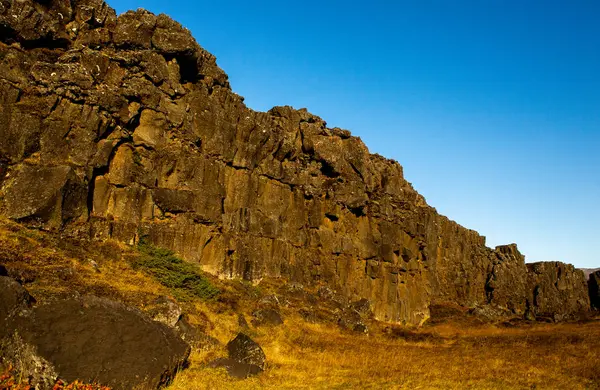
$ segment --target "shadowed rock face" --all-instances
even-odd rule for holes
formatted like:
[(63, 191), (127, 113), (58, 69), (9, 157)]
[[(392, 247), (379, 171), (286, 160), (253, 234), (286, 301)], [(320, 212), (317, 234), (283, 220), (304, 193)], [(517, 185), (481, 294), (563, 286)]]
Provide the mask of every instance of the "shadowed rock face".
[[(57, 378), (69, 381), (80, 380), (87, 382), (97, 382), (115, 389), (158, 388), (170, 382), (178, 370), (186, 363), (191, 348), (167, 326), (151, 320), (132, 308), (104, 299), (89, 296), (78, 299), (65, 300), (40, 306), (8, 318), (0, 330), (0, 348), (1, 356), (16, 364), (18, 371), (35, 375), (34, 382), (42, 388), (50, 388)], [(2, 289), (0, 278), (0, 294)]]
[(26, 309), (33, 300), (33, 299), (25, 289), (17, 282), (13, 279), (6, 276), (0, 275), (0, 326), (3, 330), (0, 330), (0, 337), (2, 337), (6, 327), (5, 320), (16, 313), (23, 309)]
[[(185, 29), (167, 17), (140, 10), (119, 15), (100, 0), (44, 1), (25, 0), (0, 2), (0, 155), (2, 214), (23, 222), (100, 239), (110, 237), (133, 243), (143, 234), (154, 244), (172, 249), (188, 260), (200, 263), (204, 270), (223, 277), (259, 280), (264, 276), (284, 277), (301, 284), (326, 283), (352, 300), (367, 298), (377, 319), (417, 324), (429, 318), (430, 303), (448, 301), (467, 306), (492, 304), (519, 315), (536, 303), (528, 286), (528, 271), (517, 249), (487, 249), (484, 237), (436, 213), (404, 178), (400, 164), (369, 152), (361, 140), (338, 128), (328, 128), (324, 120), (303, 110), (277, 106), (265, 113), (248, 110), (241, 97), (231, 91), (226, 74), (216, 64), (214, 56), (202, 49)], [(551, 306), (564, 315), (571, 307)]]
[(533, 289), (533, 301), (534, 313), (538, 316), (549, 317), (555, 320), (562, 320), (568, 318), (569, 314), (581, 312), (589, 310), (590, 304), (590, 299), (587, 289), (587, 282), (582, 271), (575, 269), (573, 265), (556, 262), (541, 262), (539, 263), (526, 264), (529, 271), (529, 284)]
[(600, 271), (595, 271), (589, 275), (588, 283), (588, 287), (591, 304), (594, 309), (600, 310)]

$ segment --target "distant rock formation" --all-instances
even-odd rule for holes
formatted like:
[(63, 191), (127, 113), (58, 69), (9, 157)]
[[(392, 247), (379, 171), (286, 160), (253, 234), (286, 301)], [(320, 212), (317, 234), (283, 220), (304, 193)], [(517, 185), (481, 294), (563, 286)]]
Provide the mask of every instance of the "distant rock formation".
[(215, 57), (201, 48), (186, 29), (164, 15), (156, 16), (142, 9), (118, 16), (101, 0), (0, 1), (0, 212), (11, 219), (67, 234), (117, 239), (134, 244), (142, 235), (156, 245), (173, 249), (189, 261), (197, 262), (207, 271), (225, 278), (259, 280), (264, 276), (283, 277), (302, 284), (325, 283), (353, 300), (368, 299), (377, 319), (418, 325), (428, 318), (430, 304), (449, 301), (469, 308), (488, 304), (509, 315), (542, 314), (564, 319), (590, 307), (582, 272), (560, 263), (528, 266), (514, 245), (491, 249), (485, 246), (485, 238), (436, 213), (404, 178), (400, 164), (369, 152), (361, 140), (338, 128), (328, 128), (324, 120), (304, 110), (276, 106), (267, 112), (250, 111), (231, 89), (226, 74), (216, 65)]
[(590, 276), (592, 274), (598, 271), (600, 271), (600, 268), (580, 268), (580, 269), (584, 274), (584, 275), (587, 280)]

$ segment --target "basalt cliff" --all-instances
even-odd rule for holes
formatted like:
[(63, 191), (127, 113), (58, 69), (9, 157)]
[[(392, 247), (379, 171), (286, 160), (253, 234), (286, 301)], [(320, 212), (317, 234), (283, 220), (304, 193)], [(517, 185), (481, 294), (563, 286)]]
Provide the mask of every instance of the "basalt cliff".
[(63, 234), (100, 240), (112, 238), (133, 244), (143, 238), (158, 246), (172, 249), (187, 260), (220, 277), (258, 281), (267, 276), (305, 285), (325, 284), (354, 300), (368, 298), (377, 319), (416, 325), (428, 319), (431, 304), (449, 302), (493, 313), (562, 319), (590, 309), (587, 283), (582, 272), (562, 263), (526, 263), (514, 244), (488, 249), (484, 237), (438, 214), (405, 180), (400, 164), (369, 152), (361, 140), (338, 128), (329, 128), (322, 119), (304, 110), (276, 106), (267, 112), (252, 111), (231, 89), (226, 75), (216, 64), (215, 57), (200, 47), (186, 29), (168, 17), (141, 10), (120, 15), (100, 0), (0, 0), (0, 214), (22, 223)]

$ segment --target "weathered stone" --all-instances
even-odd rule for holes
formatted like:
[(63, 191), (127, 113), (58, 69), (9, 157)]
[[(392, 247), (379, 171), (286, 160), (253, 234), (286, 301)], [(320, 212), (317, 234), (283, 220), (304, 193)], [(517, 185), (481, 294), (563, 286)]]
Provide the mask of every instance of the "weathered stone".
[[(14, 364), (18, 370), (28, 372), (32, 366), (48, 366), (47, 371), (56, 375), (47, 379), (49, 383), (58, 378), (68, 381), (81, 380), (85, 382), (97, 382), (115, 389), (156, 388), (167, 383), (184, 364), (190, 352), (189, 346), (178, 337), (172, 329), (151, 320), (135, 310), (118, 303), (94, 297), (85, 297), (81, 299), (62, 301), (37, 307), (24, 314), (9, 319), (2, 342), (3, 357)], [(28, 363), (22, 367), (23, 362)]]
[(113, 34), (114, 43), (118, 46), (128, 49), (130, 48), (151, 49), (152, 37), (156, 24), (156, 16), (148, 11), (142, 10), (136, 11), (129, 11), (119, 16)]
[(21, 165), (14, 173), (14, 177), (5, 184), (6, 196), (4, 200), (5, 213), (8, 217), (16, 219), (31, 218), (37, 218), (52, 226), (59, 225), (80, 215), (84, 212), (87, 193), (69, 166), (46, 167), (25, 165)]
[(182, 314), (182, 310), (176, 301), (165, 296), (161, 296), (153, 301), (149, 310), (149, 314), (150, 314), (153, 320), (160, 322), (170, 327), (175, 327), (181, 319)]
[(93, 237), (134, 242), (142, 231), (153, 244), (168, 248), (220, 277), (257, 281), (268, 275), (306, 286), (326, 285), (340, 294), (340, 309), (349, 301), (368, 300), (375, 319), (418, 325), (429, 319), (430, 305), (447, 302), (470, 308), (488, 306), (491, 310), (513, 316), (538, 315), (565, 318), (579, 310), (587, 290), (577, 277), (563, 279), (547, 270), (539, 274), (526, 267), (522, 254), (512, 245), (489, 249), (481, 235), (439, 215), (411, 186), (398, 163), (369, 153), (365, 145), (346, 130), (328, 127), (324, 120), (304, 109), (277, 106), (266, 112), (256, 112), (246, 107), (243, 98), (232, 92), (226, 74), (217, 66), (215, 57), (200, 47), (186, 29), (166, 16), (140, 10), (119, 15), (100, 0), (55, 1), (50, 8), (31, 0), (21, 0), (7, 7), (0, 2), (0, 133), (0, 213), (43, 228), (58, 228), (80, 235), (87, 227)]
[(238, 335), (227, 344), (227, 347), (229, 358), (237, 362), (256, 366), (263, 370), (264, 370), (266, 357), (261, 347), (249, 337), (243, 333), (238, 333)]
[[(5, 276), (0, 276), (0, 324), (3, 329), (5, 326), (4, 322), (7, 318), (21, 310), (27, 308), (30, 303), (33, 302), (33, 298), (29, 294), (17, 281), (4, 275)], [(0, 337), (3, 336), (4, 331), (0, 329)], [(0, 271), (4, 267), (0, 266)]]
[(536, 317), (549, 317), (556, 321), (567, 319), (588, 310), (590, 306), (590, 298), (588, 292), (587, 285), (582, 271), (576, 269), (571, 265), (558, 262), (540, 262), (536, 263), (527, 264), (529, 271), (529, 287), (532, 292), (533, 308)]
[(600, 268), (581, 268), (580, 271), (581, 269), (584, 273), (586, 279), (589, 278), (590, 275), (598, 271), (600, 271)]
[(491, 271), (488, 275), (485, 287), (487, 298), (487, 303), (497, 307), (501, 312), (506, 311), (519, 315), (523, 315), (532, 303), (527, 282), (527, 270), (524, 257), (518, 250), (516, 244), (497, 246), (492, 255), (492, 267)]
[(157, 17), (156, 28), (152, 36), (152, 44), (159, 52), (172, 55), (181, 54), (186, 54), (191, 55), (196, 53), (197, 45), (189, 30), (185, 29), (178, 23), (174, 21), (166, 15), (162, 14)]
[(133, 139), (136, 146), (141, 145), (150, 148), (155, 148), (163, 146), (165, 139), (165, 130), (167, 126), (167, 122), (162, 114), (149, 110), (145, 110), (141, 113), (140, 124), (133, 133)]
[(591, 305), (596, 309), (600, 310), (600, 271), (595, 271), (589, 275), (588, 284), (588, 288)]
[(279, 307), (282, 301), (282, 299), (276, 295), (274, 294), (270, 294), (261, 298), (258, 302), (258, 306), (262, 308), (275, 308)]

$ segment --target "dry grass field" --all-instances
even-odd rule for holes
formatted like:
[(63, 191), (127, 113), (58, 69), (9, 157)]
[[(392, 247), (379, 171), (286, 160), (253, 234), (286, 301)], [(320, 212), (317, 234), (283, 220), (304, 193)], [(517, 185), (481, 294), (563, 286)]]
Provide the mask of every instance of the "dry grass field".
[(269, 369), (260, 376), (242, 381), (230, 379), (223, 370), (203, 368), (203, 363), (224, 352), (218, 349), (193, 352), (191, 367), (177, 377), (169, 390), (218, 389), (485, 389), (600, 389), (600, 320), (583, 323), (525, 325), (512, 328), (489, 325), (468, 326), (464, 328), (452, 323), (405, 333), (404, 337), (396, 337), (381, 333), (363, 336), (344, 333), (331, 326), (308, 324), (298, 319), (289, 319), (283, 327), (257, 332), (255, 339), (262, 345), (269, 361)]
[[(258, 376), (244, 380), (230, 378), (224, 370), (207, 368), (207, 363), (226, 354), (225, 344), (239, 332), (238, 313), (244, 313), (248, 319), (260, 298), (282, 291), (285, 281), (264, 281), (258, 285), (207, 278), (221, 292), (217, 298), (208, 299), (189, 297), (179, 302), (192, 324), (220, 341), (221, 345), (197, 347), (192, 352), (190, 367), (179, 374), (167, 390), (224, 389), (545, 389), (600, 389), (600, 319), (558, 324), (522, 322), (486, 323), (474, 317), (457, 315), (456, 309), (419, 329), (407, 329), (374, 321), (368, 322), (369, 334), (358, 334), (340, 329), (335, 322), (308, 323), (299, 315), (298, 304), (280, 306), (284, 324), (277, 327), (251, 327), (245, 331), (264, 348), (268, 364), (267, 370)], [(149, 308), (153, 299), (161, 295), (177, 296), (174, 290), (143, 270), (133, 267), (140, 252), (116, 242), (96, 243), (88, 245), (29, 229), (8, 221), (0, 221), (0, 258), (14, 276), (18, 278), (39, 302), (74, 294), (94, 294), (120, 300), (144, 310)]]

